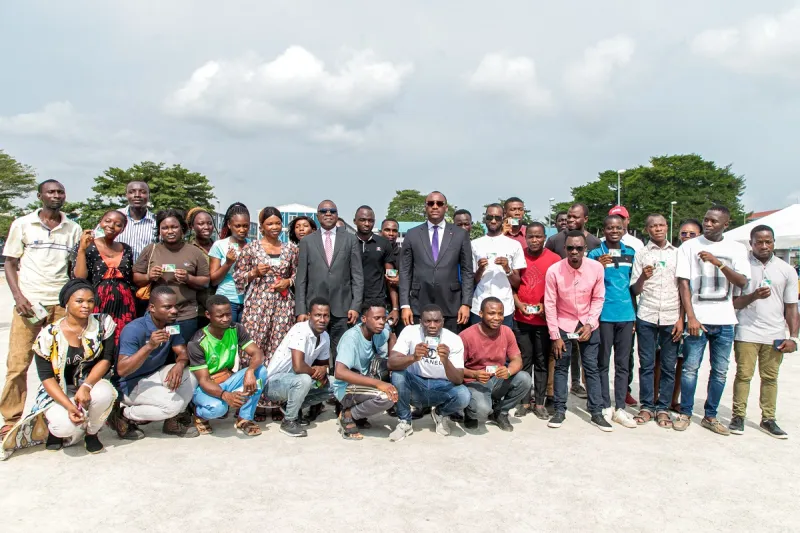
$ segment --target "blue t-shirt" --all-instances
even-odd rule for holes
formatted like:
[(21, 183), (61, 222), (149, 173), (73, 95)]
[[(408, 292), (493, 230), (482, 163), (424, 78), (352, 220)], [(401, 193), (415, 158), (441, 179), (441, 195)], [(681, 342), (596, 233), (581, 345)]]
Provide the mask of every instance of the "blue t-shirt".
[[(139, 380), (150, 375), (164, 367), (173, 346), (185, 345), (183, 337), (179, 334), (170, 335), (169, 341), (152, 350), (142, 365), (130, 375), (123, 377), (116, 375), (115, 379), (120, 390), (127, 395), (134, 389)], [(152, 333), (157, 329), (148, 311), (143, 317), (134, 320), (125, 326), (120, 336), (117, 360), (134, 355), (148, 342)]]
[[(635, 320), (635, 313), (632, 296), (630, 290), (630, 279), (635, 253), (634, 249), (620, 242), (620, 256), (612, 257), (613, 263), (604, 269), (605, 300), (600, 318), (604, 322), (626, 322)], [(602, 242), (600, 247), (589, 252), (588, 258), (597, 260), (600, 256), (610, 254), (609, 249), (606, 243)]]
[[(388, 348), (387, 344), (392, 330), (388, 324), (380, 334), (373, 335), (372, 340), (368, 340), (363, 336), (360, 323), (347, 331), (341, 338), (338, 344), (336, 362), (343, 364), (351, 370), (362, 375), (367, 375), (372, 358), (376, 355), (383, 358), (388, 357)], [(334, 377), (332, 385), (334, 394), (339, 401), (343, 399), (348, 383)]]
[[(243, 304), (243, 294), (238, 294), (233, 276), (234, 265), (228, 271), (223, 279), (217, 287), (216, 294), (227, 297), (230, 303)], [(224, 239), (215, 241), (209, 252), (209, 257), (213, 257), (219, 259), (221, 265), (225, 265), (227, 261), (226, 256), (231, 243), (230, 237)], [(246, 243), (251, 241), (246, 238)]]

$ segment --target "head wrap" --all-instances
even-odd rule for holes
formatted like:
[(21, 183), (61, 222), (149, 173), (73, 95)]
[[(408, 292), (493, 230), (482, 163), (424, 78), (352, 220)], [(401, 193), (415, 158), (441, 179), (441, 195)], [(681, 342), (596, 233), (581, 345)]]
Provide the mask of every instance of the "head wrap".
[(84, 279), (80, 278), (76, 278), (68, 281), (62, 288), (59, 294), (59, 305), (65, 308), (70, 298), (76, 291), (85, 289), (90, 291), (94, 294), (94, 286)]

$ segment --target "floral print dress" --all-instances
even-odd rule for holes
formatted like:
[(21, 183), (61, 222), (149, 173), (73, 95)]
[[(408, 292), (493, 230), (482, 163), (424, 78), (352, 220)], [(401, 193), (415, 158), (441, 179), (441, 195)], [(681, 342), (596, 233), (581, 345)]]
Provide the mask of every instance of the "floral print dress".
[(133, 286), (133, 252), (129, 245), (122, 243), (123, 250), (117, 264), (108, 258), (103, 257), (93, 242), (86, 250), (87, 281), (95, 287), (97, 301), (94, 312), (108, 314), (115, 321), (115, 340), (118, 344), (122, 328), (136, 318), (136, 304)]
[[(259, 240), (255, 240), (245, 246), (237, 259), (233, 276), (238, 292), (244, 294), (244, 303), (240, 322), (251, 336), (253, 341), (263, 350), (265, 358), (264, 365), (267, 366), (273, 354), (286, 334), (295, 322), (295, 301), (293, 293), (287, 289), (283, 295), (268, 288), (279, 279), (294, 279), (298, 262), (298, 247), (292, 243), (282, 243), (279, 264), (271, 267), (265, 276), (256, 278), (248, 283), (248, 273), (259, 264), (270, 264), (272, 258), (264, 250)], [(250, 362), (244, 352), (240, 367), (246, 366)]]

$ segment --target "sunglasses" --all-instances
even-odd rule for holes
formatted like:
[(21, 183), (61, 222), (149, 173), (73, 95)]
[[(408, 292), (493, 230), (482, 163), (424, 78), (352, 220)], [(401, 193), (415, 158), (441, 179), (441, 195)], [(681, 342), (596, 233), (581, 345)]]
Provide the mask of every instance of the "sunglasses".
[(504, 218), (501, 216), (489, 215), (485, 215), (485, 220), (488, 221), (500, 221)]
[(322, 209), (318, 210), (318, 213), (321, 214), (332, 214), (334, 215), (338, 213), (338, 210), (335, 208), (331, 208), (327, 209)]
[(683, 237), (695, 237), (699, 234), (696, 232), (680, 232), (680, 236)]
[(427, 201), (426, 204), (429, 207), (437, 206), (438, 207), (442, 207), (446, 204), (445, 203), (444, 201)]
[(585, 246), (566, 246), (566, 250), (569, 252), (574, 251), (582, 252), (583, 250), (584, 252)]

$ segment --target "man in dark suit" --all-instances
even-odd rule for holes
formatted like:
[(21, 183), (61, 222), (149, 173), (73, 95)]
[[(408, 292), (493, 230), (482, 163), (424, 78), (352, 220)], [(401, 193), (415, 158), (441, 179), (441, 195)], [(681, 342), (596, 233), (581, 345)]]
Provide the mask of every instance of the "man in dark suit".
[(408, 325), (418, 323), (421, 309), (433, 303), (443, 309), (444, 327), (457, 334), (459, 324), (467, 324), (469, 317), (474, 280), (471, 247), (468, 232), (444, 220), (448, 202), (442, 193), (435, 191), (427, 196), (425, 208), (427, 221), (407, 232), (402, 245), (402, 257), (400, 263), (400, 282), (399, 293), (403, 324)]
[(349, 326), (356, 323), (363, 298), (364, 285), (361, 252), (357, 237), (342, 228), (337, 228), (338, 212), (336, 205), (331, 200), (326, 200), (318, 205), (318, 218), (321, 226), (320, 230), (306, 236), (299, 243), (299, 256), (295, 283), (296, 313), (298, 322), (307, 320), (308, 302), (317, 297), (326, 298), (330, 303), (330, 321), (327, 329), (331, 344), (331, 367), (335, 364), (336, 350), (339, 340)]

